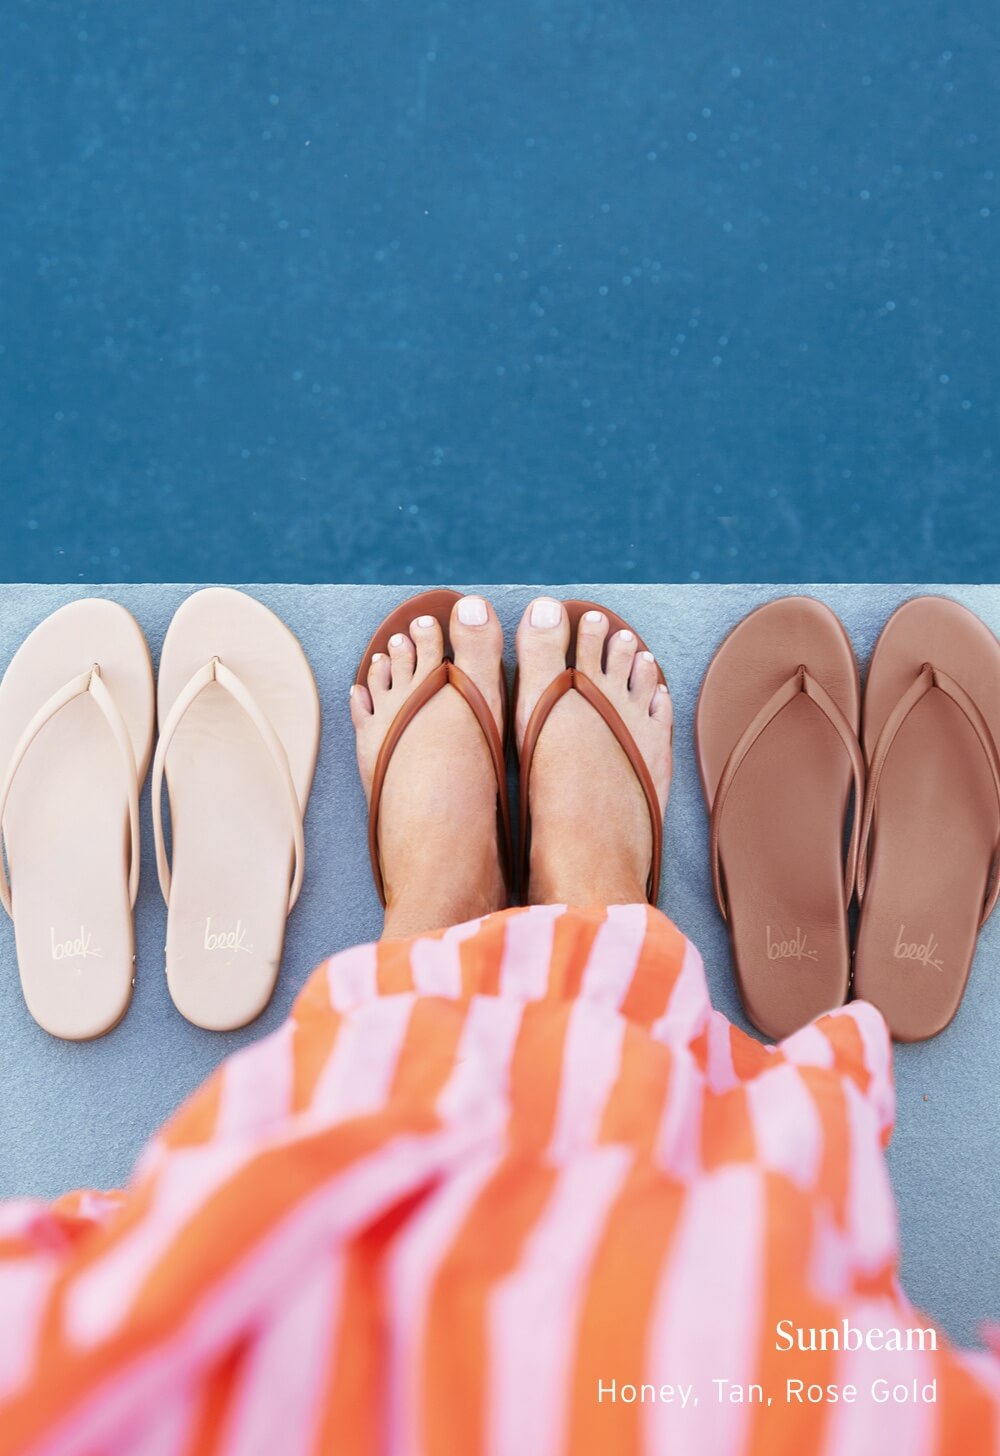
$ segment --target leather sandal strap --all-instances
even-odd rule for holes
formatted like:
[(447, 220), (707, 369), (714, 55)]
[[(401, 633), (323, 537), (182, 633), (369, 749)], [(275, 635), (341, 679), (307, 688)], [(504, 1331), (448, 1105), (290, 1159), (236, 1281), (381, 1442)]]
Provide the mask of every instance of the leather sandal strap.
[[(446, 658), (416, 687), (400, 708), (389, 727), (378, 754), (373, 775), (368, 822), (368, 844), (374, 880), (381, 904), (387, 904), (379, 849), (378, 836), (381, 801), (385, 779), (392, 756), (404, 732), (420, 711), (432, 698), (449, 685), (457, 691), (471, 710), (483, 734), (491, 759), (497, 786), (498, 839), (502, 872), (508, 891), (511, 885), (513, 862), (513, 842), (506, 773), (505, 739), (498, 730), (492, 710), (476, 683), (450, 659)], [(502, 696), (505, 726), (508, 720), (505, 679), (501, 668)]]
[(650, 818), (652, 845), (651, 865), (646, 888), (648, 903), (657, 904), (662, 854), (662, 813), (654, 783), (644, 758), (626, 724), (610, 700), (586, 674), (575, 666), (568, 667), (549, 684), (538, 699), (525, 730), (520, 757), (521, 885), (527, 888), (530, 865), (530, 771), (538, 739), (556, 703), (570, 691), (577, 691), (599, 714), (624, 752), (642, 788)]
[[(871, 838), (879, 784), (894, 741), (905, 720), (921, 700), (935, 688), (945, 693), (964, 715), (976, 734), (990, 770), (998, 806), (1000, 810), (1000, 755), (985, 717), (972, 697), (949, 674), (929, 663), (925, 663), (909, 688), (901, 697), (886, 720), (879, 735), (871, 761), (861, 835), (862, 852), (858, 872), (858, 889), (859, 903), (864, 895), (868, 877)], [(997, 872), (996, 861), (998, 846), (995, 842), (991, 867), (991, 881), (984, 904), (980, 927), (989, 918), (996, 906), (1000, 890), (1000, 876)]]
[(805, 695), (815, 704), (836, 730), (850, 759), (854, 781), (855, 799), (851, 834), (844, 875), (844, 906), (849, 906), (854, 890), (860, 843), (861, 807), (864, 795), (865, 774), (864, 761), (857, 735), (836, 702), (804, 665), (800, 665), (787, 681), (774, 692), (747, 726), (730, 753), (719, 781), (711, 811), (710, 840), (711, 869), (714, 893), (723, 919), (728, 922), (728, 909), (724, 891), (720, 852), (720, 840), (723, 811), (732, 786), (750, 750), (780, 713), (801, 695)]
[(293, 872), (289, 890), (288, 913), (294, 907), (301, 889), (305, 864), (303, 811), (293, 782), (285, 748), (266, 714), (249, 688), (238, 675), (217, 657), (213, 658), (195, 672), (176, 699), (161, 730), (154, 758), (152, 774), (153, 825), (158, 877), (164, 901), (169, 905), (171, 882), (171, 870), (164, 843), (162, 784), (166, 760), (171, 742), (177, 729), (191, 705), (204, 689), (214, 682), (228, 692), (250, 719), (268, 751), (284, 790), (289, 812), (294, 849)]
[[(125, 771), (129, 817), (129, 904), (134, 908), (138, 889), (140, 864), (139, 795), (138, 775), (131, 735), (114, 699), (103, 682), (99, 665), (95, 664), (87, 671), (72, 679), (50, 696), (30, 720), (16, 745), (8, 766), (0, 793), (0, 828), (3, 823), (10, 791), (17, 773), (29, 748), (43, 728), (65, 707), (79, 697), (89, 694), (106, 720), (118, 747)], [(13, 916), (11, 888), (4, 860), (0, 853), (0, 901), (9, 916)]]

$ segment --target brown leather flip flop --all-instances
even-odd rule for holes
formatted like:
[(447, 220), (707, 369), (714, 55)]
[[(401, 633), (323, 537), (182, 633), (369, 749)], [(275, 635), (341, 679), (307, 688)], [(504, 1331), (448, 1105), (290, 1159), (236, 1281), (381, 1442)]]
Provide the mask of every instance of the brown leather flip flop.
[(474, 681), (455, 664), (450, 635), (450, 617), (462, 594), (448, 589), (434, 589), (419, 594), (401, 604), (382, 621), (369, 642), (360, 663), (354, 682), (365, 686), (373, 656), (389, 653), (389, 639), (397, 633), (409, 634), (411, 621), (422, 615), (435, 617), (442, 630), (445, 654), (442, 663), (417, 686), (395, 716), (378, 753), (373, 779), (369, 810), (368, 833), (369, 852), (376, 889), (383, 907), (386, 902), (378, 839), (381, 799), (389, 763), (403, 733), (427, 702), (448, 685), (456, 690), (471, 710), (483, 734), (492, 762), (497, 784), (497, 830), (501, 869), (509, 892), (513, 876), (513, 844), (506, 774), (506, 758), (510, 720), (507, 681), (501, 664), (500, 683), (504, 729), (499, 733), (492, 710)]
[[(649, 650), (633, 627), (608, 607), (588, 601), (570, 600), (563, 603), (570, 625), (567, 666), (542, 693), (528, 721), (520, 751), (520, 789), (519, 812), (521, 832), (520, 879), (522, 893), (526, 893), (529, 881), (531, 829), (530, 810), (530, 771), (537, 742), (548, 718), (557, 702), (570, 691), (577, 691), (599, 714), (626, 755), (643, 791), (650, 817), (652, 848), (651, 864), (646, 890), (648, 903), (657, 904), (662, 862), (663, 815), (649, 769), (626, 724), (602, 689), (575, 665), (578, 624), (585, 612), (600, 611), (609, 621), (609, 638), (618, 631), (629, 630), (635, 638), (637, 652)], [(657, 663), (658, 682), (667, 685), (662, 670)], [(515, 713), (518, 687), (515, 677)]]
[(971, 611), (949, 598), (919, 597), (904, 604), (890, 617), (875, 647), (865, 687), (863, 741), (869, 767), (858, 876), (860, 911), (855, 956), (855, 994), (877, 1005), (897, 1040), (914, 1041), (938, 1034), (954, 1018), (967, 983), (980, 928), (995, 907), (1000, 887), (996, 864), (1000, 832), (1000, 642)]
[[(729, 928), (737, 984), (749, 1020), (770, 1038), (781, 1039), (846, 1000), (850, 977), (848, 910), (853, 894), (865, 769), (858, 739), (860, 696), (857, 666), (848, 636), (836, 615), (817, 599), (791, 596), (767, 603), (744, 618), (721, 644), (706, 673), (697, 704), (695, 733), (700, 775), (711, 822), (710, 844), (713, 884), (720, 911)], [(844, 832), (852, 786), (855, 798), (852, 832), (845, 865)]]

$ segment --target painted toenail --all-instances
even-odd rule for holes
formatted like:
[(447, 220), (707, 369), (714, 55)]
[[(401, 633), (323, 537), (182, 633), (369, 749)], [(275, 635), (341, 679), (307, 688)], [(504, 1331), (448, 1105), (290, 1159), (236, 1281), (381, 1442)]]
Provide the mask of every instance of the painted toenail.
[(416, 625), (421, 628), (430, 628), (434, 623), (434, 617), (430, 615), (422, 615), (416, 619)]
[(659, 684), (656, 691), (660, 694), (666, 694), (668, 691), (668, 687), (664, 684)]
[(619, 634), (619, 641), (626, 643), (631, 643), (634, 639), (634, 634), (630, 631), (626, 629), (621, 631)]
[(404, 646), (404, 635), (400, 633), (397, 633), (390, 637), (389, 642), (390, 647), (394, 647), (398, 648)]
[(655, 659), (653, 654), (648, 651), (644, 651), (639, 654), (642, 660), (652, 663)]
[(534, 602), (531, 609), (530, 620), (531, 626), (538, 628), (552, 628), (559, 624), (561, 616), (560, 604), (552, 599), (540, 598)]
[(594, 610), (590, 610), (585, 613), (585, 620), (592, 623), (599, 623), (603, 621), (603, 615), (601, 612)]
[(371, 662), (374, 663), (382, 660), (385, 658), (386, 654), (379, 652), (375, 652), (372, 656)]
[(469, 596), (461, 599), (458, 604), (458, 618), (463, 625), (472, 626), (481, 626), (486, 624), (488, 620), (488, 613), (486, 603), (481, 597)]

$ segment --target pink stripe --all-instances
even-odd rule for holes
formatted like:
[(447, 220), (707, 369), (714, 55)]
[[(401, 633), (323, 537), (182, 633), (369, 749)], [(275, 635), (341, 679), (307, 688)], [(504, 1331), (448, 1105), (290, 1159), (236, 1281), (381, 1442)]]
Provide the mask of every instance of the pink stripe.
[(490, 1350), (487, 1437), (490, 1456), (524, 1456), (528, 1453), (557, 1453), (564, 1450), (573, 1361), (581, 1309), (587, 1290), (587, 1278), (610, 1211), (632, 1164), (631, 1150), (611, 1145), (584, 1153), (563, 1170), (546, 1207), (527, 1238), (517, 1268), (497, 1286), (491, 1298), (488, 1320)]
[(780, 1061), (745, 1083), (746, 1094), (758, 1158), (766, 1168), (786, 1174), (800, 1189), (814, 1188), (823, 1156), (823, 1128), (814, 1099), (807, 1090), (797, 1069), (788, 1063)]
[(714, 1094), (722, 1094), (739, 1085), (732, 1057), (731, 1024), (720, 1013), (712, 1012), (708, 1024), (707, 1088)]
[(383, 1106), (391, 1088), (415, 1001), (414, 993), (400, 993), (375, 1000), (346, 1015), (331, 1053), (317, 1081), (307, 1117), (309, 1121), (328, 1123), (373, 1112)]
[(108, 1456), (166, 1456), (186, 1456), (190, 1450), (199, 1406), (200, 1388), (193, 1391), (186, 1387), (172, 1397), (142, 1411), (132, 1429), (117, 1436)]
[(410, 958), (415, 989), (419, 994), (443, 996), (458, 999), (462, 993), (461, 944), (477, 935), (483, 922), (480, 918), (450, 928), (438, 939), (417, 939), (411, 944)]
[(811, 1066), (819, 1068), (831, 1068), (834, 1064), (834, 1053), (832, 1045), (813, 1022), (780, 1042), (780, 1048), (787, 1059), (797, 1065)]
[(691, 1178), (701, 1169), (701, 1133), (706, 1080), (688, 1050), (672, 1050), (672, 1066), (666, 1101), (657, 1131), (655, 1156), (659, 1165), (676, 1177)]
[(611, 1018), (586, 1003), (579, 1001), (572, 1006), (563, 1054), (558, 1102), (549, 1154), (557, 1160), (570, 1156), (577, 1148), (590, 1146), (596, 1141), (606, 1104), (620, 1072), (622, 1048), (627, 1023), (620, 1017)]
[(335, 1010), (343, 1012), (375, 999), (377, 992), (377, 944), (371, 943), (343, 951), (331, 958), (327, 964), (326, 973), (331, 1004)]
[(5, 1399), (30, 1376), (37, 1357), (37, 1343), (47, 1297), (59, 1272), (59, 1261), (53, 1254), (47, 1253), (24, 1256), (23, 1260), (3, 1262), (0, 1266), (0, 1289), (2, 1293), (0, 1325), (0, 1400)]
[(894, 1197), (879, 1137), (878, 1123), (873, 1108), (850, 1079), (845, 1078), (842, 1085), (845, 1091), (850, 1142), (847, 1217), (855, 1269), (865, 1272), (874, 1272), (893, 1256), (897, 1243), (897, 1221)]
[(702, 958), (692, 942), (685, 937), (682, 967), (670, 995), (665, 1014), (655, 1024), (652, 1033), (658, 1040), (688, 1043), (701, 1033), (712, 1012)]
[(892, 1046), (887, 1026), (883, 1016), (867, 1002), (854, 1002), (843, 1014), (851, 1015), (857, 1026), (863, 1043), (866, 1067), (872, 1079), (865, 1095), (874, 1108), (879, 1120), (879, 1130), (882, 1134), (892, 1129), (895, 1119), (895, 1093), (892, 1058)]
[(556, 921), (565, 913), (567, 907), (559, 905), (533, 906), (524, 913), (510, 916), (505, 923), (505, 939), (499, 979), (500, 995), (529, 1001), (543, 999), (548, 989)]
[(221, 1085), (219, 1109), (215, 1132), (215, 1137), (228, 1137), (262, 1132), (286, 1118), (291, 1108), (293, 1083), (292, 1040), (294, 1029), (292, 1022), (286, 1022), (275, 1033), (229, 1057), (220, 1069)]
[(389, 1425), (386, 1450), (395, 1456), (420, 1452), (424, 1417), (424, 1354), (428, 1300), (442, 1264), (481, 1193), (502, 1163), (500, 1155), (476, 1156), (433, 1190), (410, 1217), (388, 1258), (386, 1286), (388, 1291), (387, 1410)]
[(733, 1165), (695, 1183), (685, 1204), (672, 1253), (664, 1266), (654, 1308), (647, 1370), (640, 1377), (654, 1384), (690, 1385), (699, 1396), (699, 1405), (651, 1404), (644, 1407), (646, 1439), (649, 1451), (738, 1455), (745, 1450), (751, 1406), (718, 1402), (714, 1378), (745, 1384), (754, 1378), (762, 1296), (765, 1202), (762, 1175), (755, 1169)]
[(332, 1348), (342, 1293), (344, 1255), (339, 1248), (321, 1255), (293, 1288), (245, 1356), (220, 1449), (229, 1456), (272, 1456), (277, 1451), (305, 1453), (313, 1449), (328, 1378), (333, 1368)]
[(633, 980), (647, 932), (647, 911), (645, 905), (615, 905), (608, 908), (607, 918), (600, 927), (595, 937), (582, 975), (580, 997), (592, 1004), (615, 1010), (619, 1008)]
[(454, 1067), (439, 1097), (437, 1107), (442, 1118), (451, 1121), (462, 1117), (479, 1119), (482, 1130), (495, 1129), (499, 1136), (510, 1117), (510, 1068), (524, 1010), (524, 1003), (491, 996), (476, 996), (471, 999), (459, 1042)]
[[(920, 1389), (932, 1381), (938, 1361), (932, 1353), (874, 1351), (864, 1349), (857, 1352), (841, 1351), (837, 1357), (836, 1383), (856, 1385), (858, 1395), (855, 1404), (840, 1403), (830, 1407), (823, 1456), (885, 1456), (889, 1451), (904, 1456), (932, 1456), (938, 1445), (937, 1405), (932, 1403), (880, 1403), (871, 1396), (874, 1381), (887, 1381), (890, 1386), (911, 1384), (915, 1378)], [(873, 1300), (840, 1306), (837, 1323), (846, 1318), (860, 1331), (912, 1326), (919, 1329), (930, 1323), (918, 1316), (909, 1320), (891, 1300)]]

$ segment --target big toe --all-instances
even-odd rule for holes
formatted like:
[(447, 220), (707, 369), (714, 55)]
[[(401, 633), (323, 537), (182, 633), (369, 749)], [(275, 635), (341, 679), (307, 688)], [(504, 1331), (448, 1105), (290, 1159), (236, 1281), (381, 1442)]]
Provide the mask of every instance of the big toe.
[(491, 604), (482, 597), (473, 595), (460, 598), (452, 608), (449, 629), (455, 664), (474, 681), (492, 707), (502, 730), (499, 684), (503, 646), (502, 627)]
[(535, 704), (543, 691), (565, 668), (570, 635), (570, 625), (564, 604), (552, 598), (540, 597), (529, 604), (518, 627), (517, 638), (517, 654), (519, 677), (518, 703), (519, 733), (523, 732)]

